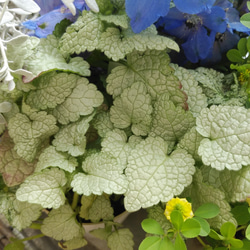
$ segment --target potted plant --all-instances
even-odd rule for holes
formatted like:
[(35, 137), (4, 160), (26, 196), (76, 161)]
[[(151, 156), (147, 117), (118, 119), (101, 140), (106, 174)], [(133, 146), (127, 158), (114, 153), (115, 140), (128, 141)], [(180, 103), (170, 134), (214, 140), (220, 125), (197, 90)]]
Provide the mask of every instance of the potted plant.
[[(157, 236), (149, 236), (139, 248), (146, 249), (154, 244), (154, 239), (158, 242), (154, 249), (167, 246), (176, 249), (187, 249), (182, 238), (207, 237), (204, 247), (227, 249), (246, 247), (249, 242), (234, 239), (237, 225), (244, 225), (240, 230), (245, 230), (250, 220), (245, 200), (249, 197), (250, 131), (250, 114), (248, 108), (248, 94), (245, 87), (239, 83), (238, 76), (245, 72), (244, 81), (248, 81), (245, 69), (239, 73), (229, 70), (229, 61), (215, 69), (208, 65), (219, 59), (214, 57), (219, 35), (232, 38), (230, 46), (220, 49), (224, 52), (236, 45), (240, 38), (234, 31), (249, 31), (239, 20), (239, 15), (232, 15), (236, 10), (230, 1), (208, 1), (204, 3), (193, 3), (174, 1), (175, 7), (169, 8), (170, 0), (153, 5), (150, 13), (137, 1), (126, 0), (70, 1), (54, 1), (55, 6), (42, 5), (42, 1), (27, 1), (33, 4), (28, 10), (23, 3), (12, 0), (19, 8), (14, 17), (7, 19), (13, 8), (7, 9), (8, 1), (4, 1), (3, 10), (5, 21), (0, 22), (3, 35), (0, 41), (1, 49), (1, 89), (0, 93), (1, 129), (0, 153), (1, 193), (0, 212), (5, 215), (13, 226), (20, 230), (31, 225), (40, 228), (42, 233), (57, 240), (63, 249), (76, 249), (87, 244), (83, 222), (104, 222), (104, 227), (93, 231), (94, 236), (107, 240), (110, 249), (133, 249), (133, 234), (113, 218), (124, 211), (135, 212), (142, 208), (147, 210), (151, 220), (141, 223), (146, 232)], [(19, 14), (37, 13), (39, 9), (35, 2), (43, 6), (40, 17), (21, 20), (23, 26), (29, 29), (22, 32), (15, 26)], [(186, 58), (183, 64), (173, 63), (177, 52)], [(191, 200), (193, 212), (186, 203), (176, 202), (177, 197)], [(195, 218), (183, 218), (186, 205)], [(48, 215), (40, 223), (35, 223), (43, 211)], [(242, 224), (239, 218), (243, 211), (248, 215)], [(188, 30), (182, 38), (175, 31)], [(164, 211), (166, 206), (173, 208), (165, 217)], [(21, 242), (13, 241), (12, 246), (18, 247)], [(244, 52), (248, 51), (245, 40)]]

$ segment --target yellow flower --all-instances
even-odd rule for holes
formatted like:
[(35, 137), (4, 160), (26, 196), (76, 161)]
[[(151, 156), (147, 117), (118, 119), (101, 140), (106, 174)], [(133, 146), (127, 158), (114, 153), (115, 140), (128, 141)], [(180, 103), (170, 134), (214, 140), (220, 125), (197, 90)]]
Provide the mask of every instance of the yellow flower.
[(249, 79), (250, 75), (250, 69), (246, 69), (244, 72), (240, 72), (240, 74), (238, 78), (238, 80), (241, 82), (239, 83), (243, 83)]
[(164, 210), (164, 214), (169, 221), (171, 221), (170, 216), (170, 214), (173, 212), (171, 211), (177, 210), (181, 212), (184, 221), (189, 218), (192, 218), (194, 215), (192, 209), (191, 203), (190, 203), (184, 198), (172, 198), (171, 200), (167, 202), (165, 212)]

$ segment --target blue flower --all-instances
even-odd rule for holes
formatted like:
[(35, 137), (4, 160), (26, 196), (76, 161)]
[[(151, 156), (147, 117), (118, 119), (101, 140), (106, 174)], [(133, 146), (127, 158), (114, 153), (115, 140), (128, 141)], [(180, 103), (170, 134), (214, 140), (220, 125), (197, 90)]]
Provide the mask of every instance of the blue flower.
[[(68, 8), (64, 5), (62, 4), (61, 0), (48, 1), (46, 0), (36, 0), (37, 4), (40, 6), (41, 10), (42, 16), (41, 16), (34, 20), (29, 20), (25, 22), (23, 22), (23, 26), (28, 29), (32, 30), (29, 34), (29, 35), (33, 35), (38, 37), (40, 38), (44, 38), (46, 37), (54, 31), (55, 25), (61, 21), (66, 18), (73, 22), (76, 20), (78, 15), (74, 16), (72, 14)], [(80, 11), (81, 11), (86, 8), (85, 2), (82, 0), (75, 0), (74, 3), (76, 8)]]
[(214, 41), (214, 36), (208, 31), (218, 32), (222, 33), (226, 31), (227, 25), (225, 11), (220, 7), (216, 6), (212, 6), (208, 11), (203, 11), (197, 14), (189, 14), (181, 12), (175, 7), (170, 9), (168, 15), (159, 19), (157, 26), (163, 26), (165, 32), (178, 38), (185, 42), (182, 45), (185, 54), (189, 61), (196, 63), (200, 60), (205, 58), (208, 54), (210, 48), (212, 48)]

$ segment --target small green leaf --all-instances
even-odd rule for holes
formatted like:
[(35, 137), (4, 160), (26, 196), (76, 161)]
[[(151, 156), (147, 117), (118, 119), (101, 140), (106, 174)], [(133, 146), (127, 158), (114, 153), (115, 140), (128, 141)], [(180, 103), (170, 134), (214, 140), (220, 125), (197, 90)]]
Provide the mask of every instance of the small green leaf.
[(217, 205), (213, 203), (208, 203), (201, 205), (194, 213), (194, 215), (202, 218), (208, 219), (212, 218), (216, 216), (220, 213), (220, 209), (219, 209), (218, 205)]
[(240, 19), (240, 22), (247, 27), (250, 28), (250, 13), (248, 13), (244, 14)]
[(150, 250), (159, 249), (159, 248), (161, 244), (161, 238), (157, 236), (151, 236), (146, 238), (141, 242), (141, 244), (139, 246), (139, 250)]
[(245, 38), (241, 38), (238, 43), (237, 46), (238, 49), (241, 55), (242, 56), (244, 57), (247, 53), (247, 39)]
[(166, 236), (166, 237), (163, 238), (161, 242), (161, 244), (159, 250), (167, 250), (165, 249), (170, 250), (175, 250), (175, 249), (174, 245), (170, 239)]
[(198, 236), (201, 230), (201, 226), (199, 222), (197, 220), (193, 219), (188, 219), (186, 220), (185, 220), (182, 226), (181, 231), (181, 233), (185, 236), (183, 237), (190, 238), (194, 238)]
[(211, 229), (209, 235), (212, 239), (219, 240), (225, 240), (225, 237), (217, 233), (215, 230)]
[(187, 249), (186, 245), (184, 241), (180, 235), (181, 234), (177, 234), (175, 242), (175, 250), (187, 250)]
[(25, 248), (25, 247), (24, 243), (20, 240), (13, 239), (14, 242), (12, 242), (4, 247), (4, 250), (24, 250)]
[[(242, 240), (243, 244), (243, 247), (239, 249), (244, 250), (249, 250), (250, 248), (250, 241), (246, 239), (244, 239)], [(235, 250), (239, 248), (236, 248), (232, 247), (231, 250)]]
[(164, 232), (161, 226), (158, 222), (153, 219), (147, 218), (149, 219), (144, 219), (141, 224), (144, 231), (148, 233), (160, 235), (164, 235)]
[(237, 248), (235, 249), (240, 248), (240, 250), (243, 246), (243, 242), (242, 241), (238, 239), (232, 238), (233, 239), (229, 239), (228, 241), (232, 247)]
[(237, 221), (238, 225), (243, 225), (250, 221), (250, 215), (248, 209), (248, 205), (246, 204), (242, 205), (239, 205), (233, 208), (232, 211), (231, 211), (234, 216), (234, 217)]
[(250, 225), (248, 225), (248, 226), (245, 233), (247, 239), (250, 240)]
[(182, 226), (184, 221), (183, 222), (183, 217), (180, 211), (176, 210), (175, 210), (173, 211), (172, 211), (171, 215), (170, 213), (171, 222), (175, 228), (175, 229), (180, 230), (181, 230)]
[(228, 51), (227, 54), (226, 53), (228, 59), (232, 62), (242, 63), (244, 62), (244, 58), (243, 60), (241, 53), (240, 54), (239, 50), (235, 49), (232, 49)]
[(200, 224), (201, 228), (199, 235), (202, 236), (203, 236), (203, 237), (208, 235), (210, 231), (210, 226), (208, 222), (204, 219), (200, 217), (194, 217), (193, 219), (197, 220)]
[(236, 228), (234, 224), (230, 222), (227, 222), (223, 224), (220, 229), (221, 234), (228, 239), (232, 238), (234, 237), (236, 232)]

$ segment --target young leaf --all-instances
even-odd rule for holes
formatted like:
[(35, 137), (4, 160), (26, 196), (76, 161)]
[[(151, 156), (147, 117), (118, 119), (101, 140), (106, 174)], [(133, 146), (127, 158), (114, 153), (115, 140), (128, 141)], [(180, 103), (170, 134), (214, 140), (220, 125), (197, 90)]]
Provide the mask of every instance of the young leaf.
[[(195, 170), (194, 167), (194, 161), (190, 155), (189, 156), (185, 150), (179, 149), (173, 151), (171, 155), (167, 155), (168, 149), (167, 143), (161, 137), (148, 137), (147, 139), (142, 141), (132, 150), (128, 160), (128, 165), (125, 172), (128, 180), (128, 189), (125, 195), (125, 206), (128, 211), (135, 211), (141, 208), (149, 207), (156, 204), (160, 201), (166, 202), (183, 191), (184, 187), (189, 185), (192, 180), (192, 176)], [(140, 178), (135, 178), (135, 176), (140, 176)]]
[(250, 13), (245, 13), (247, 14), (242, 15), (240, 19), (240, 22), (247, 27), (250, 28)]
[(159, 249), (161, 245), (161, 241), (162, 241), (161, 237), (157, 236), (148, 236), (150, 237), (146, 237), (141, 243), (139, 247), (139, 250), (142, 250)]
[(250, 220), (250, 215), (248, 209), (248, 205), (246, 204), (241, 204), (243, 205), (239, 205), (233, 208), (232, 209), (232, 213), (237, 221), (238, 225), (242, 225), (247, 224)]
[(164, 235), (164, 232), (160, 224), (156, 221), (154, 219), (148, 218), (149, 219), (144, 219), (141, 224), (142, 227), (144, 231), (151, 234)]
[(208, 219), (212, 218), (216, 216), (220, 213), (220, 209), (219, 209), (218, 205), (217, 205), (213, 203), (206, 203), (202, 205), (196, 210), (195, 209), (194, 215), (202, 218)]
[(250, 164), (250, 142), (249, 138), (250, 134), (250, 128), (248, 125), (250, 122), (250, 110), (243, 107), (231, 106), (214, 106), (216, 105), (210, 107), (210, 109), (203, 109), (196, 121), (197, 126), (196, 128), (199, 133), (206, 138), (202, 140), (198, 152), (201, 155), (203, 163), (219, 170), (226, 168), (230, 170), (238, 170), (242, 168), (242, 165), (246, 165)]
[(226, 55), (227, 55), (227, 57), (231, 62), (242, 63), (244, 62), (244, 59), (243, 59), (241, 54), (239, 50), (235, 49), (232, 49), (228, 51)]
[(181, 233), (182, 233), (184, 237), (189, 238), (193, 238), (197, 237), (200, 233), (201, 229), (201, 227), (200, 223), (196, 220), (192, 218), (185, 220), (181, 228)]
[(24, 243), (20, 240), (13, 240), (15, 241), (10, 243), (4, 247), (4, 250), (25, 250), (25, 246)]
[(63, 205), (57, 209), (53, 209), (49, 214), (47, 218), (44, 219), (43, 224), (41, 228), (42, 233), (59, 241), (61, 240), (65, 240), (65, 241), (73, 239), (76, 236), (81, 232), (82, 237), (83, 235), (83, 230), (81, 225), (77, 222), (74, 211), (72, 209), (69, 205)]
[(162, 239), (161, 244), (159, 250), (167, 250), (165, 249), (170, 250), (175, 250), (175, 247), (172, 241), (166, 236)]
[(247, 239), (250, 240), (250, 225), (248, 225), (248, 226), (245, 233)]
[(221, 241), (225, 240), (225, 237), (217, 233), (215, 230), (211, 229), (209, 235), (210, 237), (216, 240), (221, 240)]
[(109, 246), (111, 250), (118, 250), (122, 249), (127, 250), (133, 250), (133, 246), (134, 244), (133, 239), (133, 235), (130, 230), (126, 228), (122, 228), (113, 232), (112, 233), (108, 238), (107, 240), (108, 244), (108, 248)]
[(63, 191), (63, 187), (67, 181), (65, 174), (63, 171), (56, 168), (46, 169), (44, 171), (36, 173), (26, 178), (24, 182), (20, 186), (16, 193), (17, 199), (21, 201), (25, 201), (42, 205), (45, 208), (58, 208), (65, 203), (65, 196)]
[(183, 225), (184, 219), (183, 221), (183, 217), (180, 211), (176, 210), (173, 210), (170, 215), (171, 221), (171, 222), (176, 230), (180, 231)]
[(227, 222), (223, 224), (220, 229), (221, 234), (226, 238), (229, 239), (234, 237), (236, 232), (236, 228), (234, 224), (230, 222)]
[(227, 240), (229, 242), (231, 246), (238, 249), (242, 249), (243, 245), (244, 245), (242, 241), (239, 239), (231, 238)]

